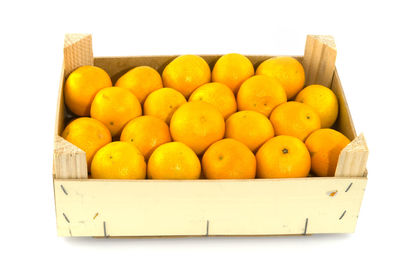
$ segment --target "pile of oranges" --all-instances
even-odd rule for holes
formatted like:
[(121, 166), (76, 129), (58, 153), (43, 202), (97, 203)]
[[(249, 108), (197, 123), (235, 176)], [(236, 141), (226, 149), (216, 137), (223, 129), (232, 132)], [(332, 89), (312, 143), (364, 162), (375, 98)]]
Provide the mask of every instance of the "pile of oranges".
[(289, 178), (310, 176), (310, 172), (318, 176), (334, 176), (340, 151), (351, 141), (341, 133), (331, 128), (338, 117), (338, 101), (335, 94), (328, 88), (320, 85), (311, 85), (304, 88), (305, 78), (303, 66), (294, 57), (274, 57), (264, 61), (256, 69), (248, 58), (239, 54), (226, 54), (218, 59), (212, 70), (204, 59), (195, 55), (183, 55), (176, 58), (165, 67), (161, 75), (154, 69), (148, 66), (135, 67), (120, 77), (114, 85), (105, 70), (94, 66), (82, 66), (73, 71), (67, 79), (64, 88), (65, 103), (69, 110), (78, 117), (68, 124), (62, 133), (62, 137), (86, 152), (87, 164), (91, 179), (197, 179), (202, 178), (215, 179)]

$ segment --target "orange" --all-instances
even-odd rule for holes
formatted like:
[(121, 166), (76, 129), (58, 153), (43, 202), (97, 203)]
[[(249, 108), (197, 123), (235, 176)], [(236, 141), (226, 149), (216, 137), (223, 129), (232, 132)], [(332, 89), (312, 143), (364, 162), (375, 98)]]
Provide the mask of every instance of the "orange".
[(201, 172), (201, 165), (199, 160), (196, 154), (186, 145), (182, 143), (178, 142), (171, 142), (169, 143), (163, 144), (156, 148), (150, 157), (147, 170), (148, 178), (155, 179), (199, 179)]
[(176, 58), (166, 66), (162, 74), (163, 83), (165, 87), (169, 87), (177, 90), (183, 94), (187, 99), (193, 91), (202, 85), (206, 83), (210, 82), (211, 76), (211, 72), (208, 63), (204, 59), (199, 56), (193, 55), (183, 55)]
[(102, 69), (98, 67), (92, 66), (81, 66), (72, 72), (68, 77), (65, 84), (64, 91), (65, 98), (65, 102), (68, 108), (75, 114), (79, 116), (89, 116), (91, 103), (97, 92), (103, 88), (112, 86), (111, 80), (108, 74)]
[(271, 139), (261, 146), (256, 155), (257, 163), (257, 177), (262, 178), (284, 178), (305, 177), (309, 174), (311, 163), (310, 155), (304, 143), (297, 138), (290, 136), (285, 136), (278, 136)]
[(275, 130), (275, 135), (288, 135), (296, 137), (303, 141), (314, 131), (321, 128), (321, 124), (320, 119), (318, 115), (313, 108), (303, 103), (295, 102), (296, 101), (291, 101), (280, 105), (274, 109), (270, 116), (270, 120)]
[(286, 96), (285, 90), (281, 85), (276, 79), (261, 75), (257, 75), (250, 78), (243, 83), (240, 88), (237, 95), (238, 110), (252, 110), (257, 111), (267, 116), (269, 116), (272, 110), (278, 105), (287, 101)]
[(181, 142), (189, 146), (196, 154), (200, 155), (213, 143), (223, 138), (224, 137), (225, 125), (224, 118), (217, 108), (210, 104), (202, 101), (196, 101), (190, 102), (184, 104), (176, 110), (171, 119), (170, 126), (170, 130), (173, 140)]
[(202, 158), (202, 164), (205, 177), (209, 179), (250, 179), (255, 178), (256, 170), (256, 160), (254, 154), (242, 143), (236, 140), (227, 138), (216, 142), (207, 149)]
[(287, 99), (291, 99), (304, 87), (305, 79), (305, 74), (304, 69), (301, 63), (292, 57), (286, 56), (278, 56), (266, 60), (259, 65), (256, 71), (256, 75), (264, 75), (275, 78), (281, 83), (285, 90), (287, 95)]
[(152, 116), (140, 116), (130, 121), (124, 128), (121, 134), (120, 139), (121, 141), (130, 142), (136, 146), (144, 156), (147, 161), (154, 149), (163, 144), (171, 141), (171, 138), (168, 125), (164, 121), (159, 118)]
[(250, 150), (254, 152), (266, 141), (274, 136), (274, 130), (272, 125), (268, 118), (262, 114), (258, 112), (248, 110), (250, 111), (241, 111), (234, 114), (229, 117), (226, 121), (226, 127), (225, 136), (228, 138), (232, 138), (237, 140), (241, 142), (247, 146)]
[(236, 94), (239, 88), (244, 81), (254, 75), (254, 69), (253, 65), (250, 60), (246, 57), (240, 54), (232, 53), (221, 56), (217, 61), (212, 71), (212, 81), (222, 83), (226, 85)]
[(101, 148), (94, 156), (91, 166), (91, 177), (95, 179), (145, 179), (146, 175), (146, 164), (143, 156), (135, 146), (129, 143), (117, 141), (108, 144)]
[(188, 101), (194, 101), (198, 100), (203, 101), (209, 103), (213, 105), (221, 112), (225, 119), (226, 119), (237, 110), (237, 106), (235, 97), (233, 93), (230, 88), (223, 84), (216, 82), (208, 83), (201, 86), (194, 91), (190, 97)]
[(128, 89), (136, 96), (140, 103), (143, 103), (147, 96), (152, 92), (163, 87), (162, 80), (160, 74), (156, 70), (151, 67), (147, 66), (140, 66), (134, 68), (130, 70), (118, 79), (115, 86), (124, 88)]
[(151, 93), (147, 98), (144, 103), (144, 115), (150, 115), (155, 116), (165, 121), (168, 125), (172, 116), (176, 109), (186, 102), (186, 98), (182, 94), (176, 90), (169, 88), (162, 88)]
[(304, 103), (312, 107), (318, 114), (321, 120), (321, 128), (328, 128), (332, 126), (336, 120), (338, 115), (338, 101), (336, 96), (333, 91), (326, 87), (321, 85), (310, 85), (300, 91), (296, 97), (296, 101)]
[(334, 176), (338, 160), (341, 150), (349, 144), (350, 140), (345, 136), (341, 133), (337, 131), (332, 129), (325, 128), (314, 131), (306, 140), (305, 143), (311, 155), (311, 168), (314, 173), (318, 176)]
[(90, 170), (90, 165), (93, 157), (97, 150), (98, 150), (105, 145), (111, 142), (112, 138), (109, 129), (103, 124), (95, 119), (86, 117), (82, 117), (74, 120), (68, 124), (62, 133), (62, 137), (79, 148), (83, 150), (86, 154), (86, 159), (89, 172)]
[(141, 115), (142, 111), (141, 106), (138, 100), (133, 93), (131, 93), (128, 89), (116, 87), (109, 87), (101, 90), (97, 93), (95, 97), (91, 106), (90, 115), (94, 118), (104, 123), (110, 131), (113, 136), (118, 136), (121, 132), (126, 123), (132, 119)]

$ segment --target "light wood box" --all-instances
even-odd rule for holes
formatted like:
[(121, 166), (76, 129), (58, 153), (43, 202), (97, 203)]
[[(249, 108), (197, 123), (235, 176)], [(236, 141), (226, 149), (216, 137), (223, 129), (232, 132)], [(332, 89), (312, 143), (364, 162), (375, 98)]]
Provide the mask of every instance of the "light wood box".
[[(306, 48), (304, 56), (295, 56), (305, 67), (307, 84), (320, 84), (330, 87), (338, 97), (340, 105), (340, 113), (335, 127), (353, 141), (341, 152), (335, 177), (308, 177), (292, 179), (218, 180), (196, 180), (178, 181), (156, 180), (96, 180), (88, 179), (84, 152), (59, 136), (70, 117), (64, 105), (63, 85), (68, 74), (77, 67), (83, 65), (96, 65), (106, 70), (112, 78), (113, 82), (125, 72), (134, 66), (147, 65), (155, 68), (161, 73), (163, 69), (175, 56), (105, 57), (93, 58), (91, 35), (79, 34), (68, 34), (65, 39), (64, 60), (59, 91), (56, 122), (53, 177), (58, 236), (132, 237), (179, 236), (235, 236), (290, 235), (328, 233), (354, 233), (367, 180), (366, 164), (368, 151), (363, 134), (357, 136), (337, 71), (335, 67), (336, 49), (332, 36), (307, 36)], [(256, 66), (272, 56), (265, 55), (247, 56)], [(220, 55), (201, 55), (212, 67)]]

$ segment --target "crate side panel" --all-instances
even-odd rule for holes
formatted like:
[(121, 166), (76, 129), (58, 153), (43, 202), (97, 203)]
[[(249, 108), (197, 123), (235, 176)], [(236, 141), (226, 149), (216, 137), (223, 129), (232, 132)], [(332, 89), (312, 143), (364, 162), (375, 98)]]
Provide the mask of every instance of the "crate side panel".
[(345, 135), (351, 140), (354, 140), (357, 136), (356, 132), (347, 101), (344, 92), (337, 70), (335, 69), (332, 82), (331, 89), (336, 95), (338, 99), (339, 105), (339, 112), (338, 119), (333, 127)]
[[(161, 74), (167, 64), (177, 57), (179, 55), (170, 55), (166, 56), (141, 56), (119, 57), (98, 57), (94, 58), (94, 65), (103, 68), (111, 77), (114, 84), (118, 79), (120, 77), (129, 70), (135, 67), (140, 66), (149, 66), (154, 68)], [(260, 63), (274, 56), (270, 55), (246, 55), (253, 64), (256, 69)], [(221, 55), (200, 55), (210, 66), (211, 70), (218, 59)], [(293, 56), (301, 62), (303, 57), (299, 56)]]
[(216, 181), (206, 180), (186, 181), (138, 180), (126, 181), (104, 180), (73, 180), (55, 179), (55, 190), (58, 232), (62, 236), (174, 236), (191, 235), (195, 236), (210, 235), (266, 235), (332, 233), (348, 233), (354, 231), (366, 183), (366, 178), (301, 178), (297, 179), (247, 180), (230, 180)]

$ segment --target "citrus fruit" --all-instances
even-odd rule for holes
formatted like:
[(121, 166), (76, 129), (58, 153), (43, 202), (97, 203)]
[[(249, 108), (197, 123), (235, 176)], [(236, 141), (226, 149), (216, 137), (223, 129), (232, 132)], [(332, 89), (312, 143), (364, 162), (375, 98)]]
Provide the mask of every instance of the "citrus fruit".
[(105, 145), (111, 142), (112, 138), (109, 129), (103, 124), (95, 119), (87, 117), (82, 117), (74, 120), (68, 124), (62, 133), (62, 137), (79, 148), (83, 150), (86, 154), (86, 159), (89, 172), (90, 170), (90, 165), (95, 152)]
[(186, 99), (181, 93), (176, 90), (169, 88), (162, 88), (151, 93), (147, 98), (144, 103), (144, 115), (150, 115), (155, 116), (165, 121), (168, 125), (172, 116), (178, 107), (185, 103), (186, 103)]
[(311, 155), (311, 166), (312, 172), (319, 176), (334, 176), (338, 160), (341, 150), (349, 144), (350, 140), (345, 136), (341, 133), (337, 131), (332, 129), (325, 128), (314, 131), (306, 140), (305, 143)]
[(181, 142), (189, 146), (196, 154), (200, 155), (206, 150), (208, 146), (224, 137), (225, 125), (224, 118), (217, 108), (210, 104), (202, 101), (192, 101), (184, 104), (176, 110), (171, 119), (170, 126), (170, 130), (173, 140)]
[(250, 60), (246, 57), (240, 54), (232, 53), (221, 56), (217, 61), (212, 71), (212, 81), (222, 83), (226, 85), (236, 94), (239, 88), (244, 81), (254, 75), (254, 69), (253, 65)]
[(147, 96), (152, 92), (163, 87), (162, 80), (160, 74), (156, 70), (151, 67), (147, 66), (139, 66), (132, 69), (127, 72), (117, 80), (115, 86), (124, 88), (128, 89), (136, 96), (140, 103), (143, 103)]
[(237, 140), (241, 142), (247, 146), (250, 150), (254, 152), (266, 141), (274, 136), (274, 130), (272, 125), (268, 118), (264, 115), (258, 112), (249, 110), (247, 111), (242, 111), (235, 113), (229, 117), (226, 121), (226, 127), (225, 136), (228, 138), (232, 138)]
[(178, 142), (171, 142), (169, 143), (163, 144), (154, 150), (150, 157), (147, 170), (148, 178), (155, 179), (199, 179), (201, 172), (201, 165), (199, 160), (196, 154), (186, 145), (182, 143)]
[(318, 114), (321, 120), (321, 128), (328, 128), (332, 126), (336, 120), (338, 115), (338, 101), (336, 96), (333, 91), (326, 87), (321, 85), (310, 85), (305, 88), (298, 93), (295, 100), (306, 104), (312, 107)]
[(202, 158), (202, 165), (205, 177), (209, 179), (248, 179), (255, 178), (256, 170), (256, 160), (254, 154), (249, 149), (249, 148), (242, 143), (236, 140), (228, 138), (216, 142), (207, 149)]
[(321, 126), (320, 118), (313, 108), (303, 103), (293, 101), (289, 101), (291, 102), (284, 103), (275, 108), (271, 113), (270, 120), (275, 130), (275, 135), (288, 135), (296, 137), (303, 141), (314, 131), (320, 128)]
[(310, 155), (304, 143), (295, 137), (282, 135), (273, 138), (269, 140), (261, 146), (256, 155), (257, 163), (257, 177), (262, 178), (284, 178), (305, 177), (309, 174), (311, 163)]
[(65, 102), (70, 111), (79, 116), (89, 116), (91, 103), (97, 92), (103, 88), (112, 86), (112, 82), (108, 74), (102, 69), (98, 67), (92, 66), (81, 66), (72, 72), (68, 77), (65, 84), (64, 91), (65, 98)]
[(154, 149), (163, 144), (171, 141), (171, 138), (168, 125), (164, 121), (159, 118), (152, 116), (148, 116), (146, 115), (135, 118), (126, 124), (120, 136), (120, 140), (126, 142), (130, 142), (136, 146), (144, 156), (147, 161)]
[(304, 86), (305, 80), (305, 74), (304, 69), (301, 63), (292, 57), (286, 56), (278, 56), (266, 60), (259, 65), (256, 71), (256, 75), (264, 75), (276, 78), (282, 85), (286, 92), (288, 99), (292, 99)]
[(199, 56), (193, 55), (183, 55), (176, 58), (166, 66), (162, 74), (163, 83), (165, 87), (169, 87), (177, 90), (183, 94), (187, 99), (193, 91), (200, 86), (206, 83), (210, 82), (211, 76), (211, 72), (208, 63), (204, 59)]
[(225, 119), (226, 119), (237, 110), (237, 106), (235, 97), (233, 93), (230, 88), (225, 85), (221, 83), (215, 82), (211, 82), (213, 83), (208, 83), (201, 86), (194, 91), (190, 96), (189, 101), (197, 101), (195, 100), (203, 101), (209, 103), (213, 105), (221, 112)]
[(278, 105), (287, 101), (285, 91), (281, 85), (276, 79), (261, 75), (256, 75), (246, 80), (241, 86), (238, 92), (237, 96), (238, 110), (252, 110), (257, 111), (267, 116), (269, 116), (272, 110)]
[(141, 115), (142, 111), (141, 106), (136, 96), (127, 89), (118, 87), (109, 87), (100, 90), (96, 95), (92, 103), (90, 112), (90, 116), (102, 122), (111, 132), (112, 136), (116, 136), (120, 134), (122, 130), (126, 123), (132, 119)]
[(106, 145), (95, 153), (91, 166), (91, 177), (95, 179), (145, 179), (146, 175), (146, 164), (143, 156), (137, 148), (133, 144), (117, 141)]

